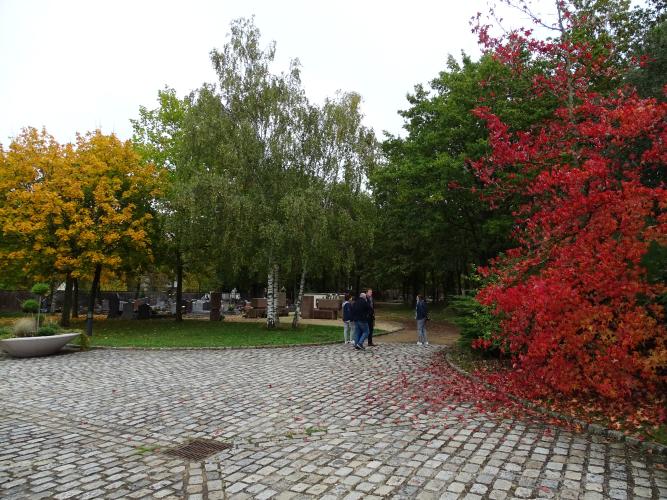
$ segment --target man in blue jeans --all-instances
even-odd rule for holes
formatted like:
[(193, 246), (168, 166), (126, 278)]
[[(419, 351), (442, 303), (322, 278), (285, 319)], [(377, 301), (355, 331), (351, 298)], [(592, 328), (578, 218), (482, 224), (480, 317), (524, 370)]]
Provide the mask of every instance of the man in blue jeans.
[(356, 335), (354, 348), (358, 350), (365, 350), (363, 343), (368, 338), (369, 332), (369, 328), (368, 323), (371, 310), (370, 306), (367, 301), (366, 294), (362, 292), (354, 303), (352, 311), (352, 318), (355, 323)]
[(417, 345), (428, 347), (429, 343), (428, 342), (426, 330), (426, 323), (428, 320), (428, 310), (426, 302), (423, 296), (417, 294), (417, 298), (415, 312), (415, 318), (417, 321), (417, 326), (418, 338)]

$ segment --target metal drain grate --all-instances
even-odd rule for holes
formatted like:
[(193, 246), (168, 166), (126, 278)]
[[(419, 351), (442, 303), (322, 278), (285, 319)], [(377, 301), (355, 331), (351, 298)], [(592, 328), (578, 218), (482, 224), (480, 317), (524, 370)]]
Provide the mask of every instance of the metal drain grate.
[(194, 440), (171, 449), (164, 451), (164, 454), (194, 461), (202, 460), (214, 454), (232, 448), (231, 444), (211, 440), (201, 439), (194, 439)]

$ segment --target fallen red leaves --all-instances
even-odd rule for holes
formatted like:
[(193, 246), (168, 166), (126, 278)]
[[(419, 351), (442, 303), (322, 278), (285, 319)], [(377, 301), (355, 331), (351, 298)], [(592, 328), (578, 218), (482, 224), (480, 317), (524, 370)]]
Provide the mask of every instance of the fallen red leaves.
[[(529, 399), (522, 389), (516, 386), (513, 377), (508, 376), (508, 370), (497, 372), (488, 371), (475, 373), (476, 380), (466, 377), (451, 368), (442, 354), (438, 354), (426, 365), (399, 373), (395, 379), (383, 384), (379, 390), (367, 395), (364, 401), (368, 407), (376, 410), (381, 407), (383, 413), (391, 418), (392, 423), (416, 426), (427, 423), (421, 420), (423, 416), (431, 415), (437, 418), (455, 419), (459, 424), (482, 416), (497, 421), (516, 420), (528, 423), (555, 425), (576, 432), (583, 431), (581, 424), (543, 413), (547, 410), (586, 422), (607, 426), (613, 419), (624, 432), (637, 436), (659, 422), (664, 416), (665, 397), (643, 402), (632, 401), (616, 402), (611, 405), (602, 400), (585, 401), (576, 398), (548, 399)], [(531, 408), (515, 398), (526, 399), (540, 408)], [(547, 426), (542, 433), (546, 437), (553, 437), (553, 430)], [(393, 415), (395, 410), (400, 410), (399, 416)]]

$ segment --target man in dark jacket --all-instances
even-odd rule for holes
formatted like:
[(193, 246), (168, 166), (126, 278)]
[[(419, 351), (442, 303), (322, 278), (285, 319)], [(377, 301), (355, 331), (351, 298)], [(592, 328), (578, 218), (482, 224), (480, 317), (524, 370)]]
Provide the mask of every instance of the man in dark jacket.
[(352, 295), (346, 293), (342, 307), (343, 318), (344, 328), (344, 343), (356, 343), (353, 339), (354, 335), (353, 323), (352, 318), (352, 308), (353, 304), (350, 300)]
[(428, 319), (428, 311), (425, 299), (421, 295), (417, 295), (417, 299), (415, 313), (415, 317), (417, 321), (418, 338), (417, 344), (425, 347), (429, 346), (426, 332), (426, 322)]
[(365, 293), (361, 293), (358, 299), (354, 302), (352, 312), (352, 318), (355, 323), (356, 332), (355, 349), (359, 350), (363, 350), (365, 349), (363, 345), (364, 341), (368, 338), (369, 331), (368, 324), (369, 315), (371, 311)]
[(368, 346), (374, 346), (373, 339), (373, 334), (375, 317), (374, 308), (373, 290), (369, 288), (366, 294), (367, 299), (370, 309), (368, 325), (369, 329), (368, 342)]

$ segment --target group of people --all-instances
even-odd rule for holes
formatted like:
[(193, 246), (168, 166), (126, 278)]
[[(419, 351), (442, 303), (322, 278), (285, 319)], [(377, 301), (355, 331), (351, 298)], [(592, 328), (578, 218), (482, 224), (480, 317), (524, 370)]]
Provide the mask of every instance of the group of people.
[[(359, 297), (354, 300), (350, 294), (345, 294), (345, 299), (342, 306), (343, 320), (343, 331), (344, 343), (353, 344), (355, 349), (360, 350), (365, 350), (364, 343), (365, 341), (369, 347), (376, 346), (373, 342), (373, 332), (375, 320), (375, 309), (372, 289), (369, 289), (365, 292), (360, 293)], [(426, 303), (422, 295), (417, 295), (417, 299), (415, 311), (415, 317), (417, 324), (418, 339), (417, 344), (425, 347), (429, 345), (426, 332), (426, 322), (428, 319), (428, 311)]]

